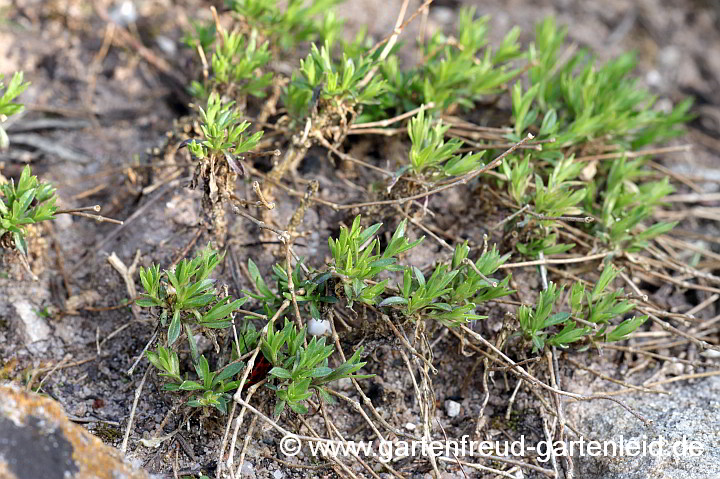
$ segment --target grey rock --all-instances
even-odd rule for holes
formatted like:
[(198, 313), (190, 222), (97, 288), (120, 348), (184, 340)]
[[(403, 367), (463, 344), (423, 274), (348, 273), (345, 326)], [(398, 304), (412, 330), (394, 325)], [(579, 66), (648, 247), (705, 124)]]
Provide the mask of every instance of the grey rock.
[(125, 0), (118, 3), (112, 8), (109, 10), (108, 14), (113, 22), (121, 26), (125, 26), (136, 21), (138, 17), (138, 13), (137, 8), (134, 3), (128, 0)]
[(241, 469), (241, 476), (244, 478), (252, 479), (256, 479), (256, 474), (255, 469), (252, 463), (245, 461), (242, 466)]
[(51, 330), (45, 319), (37, 314), (33, 305), (25, 300), (19, 300), (13, 303), (16, 313), (15, 320), (16, 326), (22, 337), (25, 345), (34, 352), (43, 352), (47, 349), (47, 345), (42, 344), (50, 338)]
[(97, 438), (81, 427), (69, 421), (60, 405), (53, 400), (37, 395), (9, 385), (0, 385), (0, 476), (4, 479), (28, 479), (32, 478), (55, 479), (149, 479), (144, 471), (134, 469), (124, 462), (117, 451), (105, 445)]
[[(656, 445), (644, 454), (640, 452), (637, 456), (583, 457), (574, 456), (577, 477), (588, 479), (714, 479), (720, 478), (720, 377), (715, 377), (696, 383), (684, 383), (671, 389), (672, 395), (653, 395), (633, 396), (622, 399), (625, 403), (653, 423), (648, 427), (620, 406), (600, 400), (580, 404), (570, 410), (576, 415), (579, 428), (591, 436), (587, 439), (599, 441), (612, 441), (618, 447), (622, 438), (625, 443), (633, 439)], [(674, 452), (664, 442), (662, 454), (657, 454), (661, 440), (680, 445)], [(687, 448), (693, 445), (702, 446), (702, 453), (698, 454)]]
[(447, 415), (452, 418), (457, 417), (460, 413), (461, 408), (461, 404), (455, 401), (451, 400), (446, 400), (444, 403)]

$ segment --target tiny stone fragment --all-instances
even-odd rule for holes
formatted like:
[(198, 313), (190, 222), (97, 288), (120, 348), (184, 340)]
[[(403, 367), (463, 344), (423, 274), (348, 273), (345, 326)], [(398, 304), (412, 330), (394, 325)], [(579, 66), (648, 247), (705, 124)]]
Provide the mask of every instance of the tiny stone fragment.
[(457, 417), (460, 413), (461, 405), (457, 402), (452, 400), (448, 400), (446, 401), (445, 402), (445, 407), (447, 415), (452, 418), (453, 417)]

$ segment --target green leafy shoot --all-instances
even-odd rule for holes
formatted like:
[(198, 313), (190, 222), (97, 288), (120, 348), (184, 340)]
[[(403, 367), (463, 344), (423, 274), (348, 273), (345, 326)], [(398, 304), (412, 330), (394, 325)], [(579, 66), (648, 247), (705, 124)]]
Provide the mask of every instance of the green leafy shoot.
[(280, 331), (275, 331), (272, 322), (268, 324), (267, 337), (262, 339), (261, 348), (264, 355), (273, 366), (269, 374), (275, 384), (268, 386), (275, 391), (277, 398), (275, 416), (279, 415), (288, 405), (295, 413), (304, 414), (309, 411), (304, 403), (315, 391), (324, 402), (332, 403), (333, 399), (327, 391), (326, 384), (344, 378), (369, 378), (373, 375), (360, 375), (354, 374), (367, 363), (359, 361), (363, 348), (358, 348), (351, 358), (336, 368), (330, 368), (328, 359), (334, 351), (333, 345), (325, 345), (325, 338), (313, 337), (305, 346), (306, 328), (298, 331), (295, 326), (286, 319), (284, 328)]
[[(582, 163), (573, 162), (575, 157), (571, 156), (558, 162), (549, 177), (547, 187), (540, 175), (535, 174), (535, 194), (534, 198), (535, 212), (550, 217), (557, 217), (583, 214), (583, 209), (577, 206), (586, 197), (586, 188), (578, 187), (584, 183), (577, 181), (573, 181), (584, 167)], [(550, 226), (554, 222), (550, 221), (541, 221), (541, 226)]]
[(405, 235), (406, 219), (400, 223), (384, 251), (380, 252), (380, 242), (374, 236), (382, 225), (378, 223), (366, 229), (360, 225), (361, 217), (357, 215), (350, 229), (342, 227), (338, 239), (328, 238), (329, 245), (335, 272), (341, 275), (341, 280), (350, 308), (355, 300), (368, 304), (375, 304), (377, 298), (385, 291), (386, 280), (374, 285), (369, 285), (366, 281), (371, 280), (384, 271), (402, 271), (402, 267), (396, 264), (397, 256), (415, 247), (423, 241), (424, 236), (413, 242), (409, 242)]
[(192, 407), (214, 407), (223, 414), (227, 414), (227, 405), (231, 400), (230, 392), (238, 388), (240, 380), (231, 380), (246, 367), (243, 362), (234, 362), (217, 371), (211, 372), (208, 361), (204, 356), (200, 356), (195, 364), (195, 370), (198, 380), (189, 380), (180, 374), (179, 359), (177, 353), (171, 349), (160, 346), (155, 352), (147, 351), (146, 356), (152, 365), (162, 372), (158, 374), (170, 381), (163, 386), (164, 391), (196, 391), (198, 395), (192, 395), (187, 404)]
[[(662, 203), (663, 198), (674, 191), (667, 177), (657, 182), (640, 183), (636, 181), (647, 174), (642, 170), (643, 158), (628, 162), (624, 157), (614, 161), (608, 175), (605, 190), (602, 194), (602, 210), (592, 209), (603, 221), (594, 227), (596, 234), (615, 248), (630, 252), (637, 252), (647, 247), (650, 240), (671, 230), (677, 223), (659, 222), (637, 232), (643, 222), (651, 219), (653, 208)], [(588, 206), (593, 209), (595, 187), (593, 183), (587, 200)]]
[(507, 287), (510, 280), (510, 275), (500, 282), (490, 281), (488, 275), (494, 274), (501, 265), (507, 261), (510, 255), (500, 256), (495, 249), (485, 253), (474, 263), (474, 268), (466, 263), (469, 246), (465, 243), (456, 247), (451, 265), (438, 265), (428, 279), (417, 267), (406, 267), (403, 274), (402, 295), (385, 298), (378, 306), (398, 306), (404, 315), (414, 320), (425, 318), (435, 320), (446, 326), (452, 327), (485, 318), (475, 314), (477, 304), (511, 294), (513, 291)]
[(533, 167), (530, 163), (530, 155), (525, 155), (524, 159), (520, 162), (516, 157), (512, 157), (507, 161), (503, 162), (501, 165), (504, 174), (508, 180), (508, 186), (510, 195), (518, 205), (522, 206), (526, 204), (526, 194), (529, 186), (532, 180)]
[(426, 59), (420, 75), (416, 75), (418, 89), (422, 94), (424, 103), (433, 102), (443, 109), (455, 104), (469, 108), (473, 101), (487, 95), (501, 92), (508, 82), (520, 74), (521, 69), (509, 68), (508, 62), (520, 56), (521, 52), (518, 40), (520, 31), (517, 27), (509, 31), (498, 49), (494, 51), (488, 44), (488, 17), (475, 18), (475, 8), (464, 8), (459, 11), (457, 26), (457, 38), (448, 37), (441, 32), (434, 34), (426, 47)]
[(570, 314), (561, 312), (551, 316), (554, 304), (562, 294), (564, 288), (557, 289), (556, 285), (551, 282), (546, 290), (539, 294), (536, 307), (532, 308), (524, 305), (519, 307), (517, 311), (517, 319), (526, 338), (530, 340), (533, 346), (533, 353), (544, 349), (549, 334), (546, 330), (554, 326), (565, 323), (566, 328), (552, 338), (549, 344), (564, 347), (571, 343), (580, 339), (589, 332), (589, 328), (576, 328), (574, 321), (568, 321)]
[(351, 58), (344, 56), (338, 63), (330, 57), (329, 44), (318, 49), (314, 43), (307, 57), (300, 62), (300, 68), (293, 72), (285, 97), (285, 102), (291, 117), (297, 120), (304, 118), (316, 111), (320, 115), (340, 114), (363, 105), (369, 105), (377, 102), (379, 97), (385, 90), (385, 81), (378, 75), (374, 75), (366, 82), (366, 77), (377, 62), (374, 57), (361, 57)]
[(302, 0), (292, 0), (285, 2), (278, 0), (228, 0), (227, 3), (231, 9), (243, 17), (249, 25), (260, 30), (263, 35), (269, 39), (272, 45), (277, 45), (285, 51), (298, 49), (299, 44), (306, 42), (325, 41), (332, 45), (342, 32), (343, 26), (343, 21), (337, 18), (331, 9), (345, 0), (313, 0), (309, 2)]
[(463, 156), (455, 153), (464, 145), (461, 140), (453, 138), (445, 143), (444, 137), (450, 127), (442, 124), (441, 120), (432, 125), (433, 121), (431, 116), (426, 117), (423, 109), (408, 123), (408, 132), (412, 145), (410, 152), (410, 169), (414, 174), (440, 178), (451, 176), (461, 176), (483, 165), (481, 160), (484, 155), (485, 151), (478, 153)]
[(223, 103), (217, 94), (213, 93), (209, 96), (206, 109), (200, 108), (200, 112), (202, 120), (201, 129), (205, 138), (201, 141), (194, 140), (187, 145), (192, 153), (197, 159), (203, 159), (212, 156), (228, 155), (230, 151), (237, 156), (256, 147), (264, 132), (259, 131), (249, 136), (244, 133), (249, 127), (250, 123), (246, 121), (241, 121), (241, 115), (239, 111), (233, 108), (234, 102)]
[(270, 84), (273, 76), (271, 72), (261, 73), (260, 69), (266, 66), (271, 57), (268, 47), (268, 41), (258, 47), (257, 40), (257, 33), (254, 29), (248, 38), (237, 32), (221, 31), (221, 40), (212, 56), (211, 65), (216, 81), (224, 86), (225, 91), (231, 94), (251, 95), (257, 97), (266, 97), (266, 89)]
[(32, 173), (30, 166), (26, 165), (23, 170), (17, 184), (12, 179), (8, 182), (0, 184), (0, 238), (4, 238), (24, 255), (28, 254), (27, 245), (25, 237), (26, 233), (25, 225), (53, 219), (56, 208), (55, 188), (49, 183), (40, 183)]
[(142, 307), (160, 307), (160, 319), (162, 326), (167, 327), (167, 346), (172, 347), (184, 331), (194, 360), (199, 357), (194, 338), (194, 328), (203, 328), (218, 329), (227, 328), (231, 322), (231, 314), (246, 302), (247, 298), (242, 298), (234, 301), (230, 298), (220, 298), (214, 287), (214, 281), (209, 276), (222, 258), (209, 244), (198, 256), (191, 260), (184, 259), (172, 270), (165, 270), (161, 272), (158, 265), (153, 265), (148, 268), (140, 268), (140, 277), (145, 293), (135, 303)]
[[(563, 288), (558, 289), (551, 281), (547, 290), (540, 292), (535, 308), (524, 305), (518, 308), (517, 317), (524, 337), (532, 342), (533, 352), (542, 351), (547, 345), (565, 348), (576, 342), (612, 342), (624, 340), (647, 320), (647, 316), (634, 317), (620, 320), (619, 324), (608, 330), (615, 318), (623, 318), (634, 309), (634, 304), (625, 299), (622, 288), (612, 292), (607, 289), (619, 272), (612, 264), (607, 264), (592, 291), (586, 291), (583, 283), (579, 282), (574, 283), (568, 298), (570, 312), (559, 312), (552, 314), (558, 300), (562, 296)], [(558, 326), (563, 328), (557, 331)]]
[(16, 98), (30, 86), (30, 82), (24, 82), (24, 76), (23, 72), (15, 72), (6, 88), (3, 81), (5, 76), (0, 74), (0, 151), (8, 148), (9, 144), (9, 140), (6, 132), (2, 127), (2, 123), (6, 121), (8, 117), (21, 112), (25, 108), (22, 104), (15, 102)]
[[(307, 275), (299, 262), (291, 272), (295, 292), (295, 299), (300, 306), (307, 305), (310, 312), (310, 316), (316, 319), (322, 319), (322, 313), (328, 305), (336, 303), (338, 299), (332, 295), (328, 294), (327, 285), (330, 274), (311, 272)], [(248, 258), (248, 271), (258, 293), (246, 290), (242, 292), (249, 297), (261, 301), (263, 313), (269, 317), (273, 317), (284, 301), (293, 299), (292, 291), (290, 290), (287, 270), (279, 264), (274, 265), (272, 269), (272, 278), (275, 282), (275, 292), (268, 286), (253, 260)]]
[(524, 91), (519, 82), (514, 85), (512, 95), (513, 112), (515, 119), (514, 141), (518, 141), (529, 127), (538, 127), (536, 120), (542, 118), (542, 123), (539, 127), (539, 139), (554, 137), (557, 141), (547, 145), (547, 149), (558, 149), (604, 137), (610, 142), (624, 147), (637, 148), (654, 142), (666, 140), (683, 132), (679, 125), (689, 119), (688, 111), (691, 105), (689, 100), (681, 102), (671, 112), (666, 113), (654, 108), (656, 99), (648, 90), (641, 88), (630, 74), (636, 65), (635, 54), (628, 53), (614, 59), (601, 66), (596, 65), (595, 59), (585, 50), (581, 50), (563, 59), (563, 48), (568, 28), (558, 28), (553, 18), (549, 17), (536, 26), (535, 41), (530, 46), (526, 56), (532, 66), (529, 71), (530, 87)]

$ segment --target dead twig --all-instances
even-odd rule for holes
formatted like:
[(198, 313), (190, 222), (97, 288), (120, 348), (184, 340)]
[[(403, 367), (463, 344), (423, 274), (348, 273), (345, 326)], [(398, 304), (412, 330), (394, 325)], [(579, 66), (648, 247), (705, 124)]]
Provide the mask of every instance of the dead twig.
[(127, 451), (128, 442), (133, 423), (137, 405), (141, 396), (144, 385), (151, 368), (149, 366), (145, 372), (137, 389), (136, 389), (134, 398), (129, 417), (128, 422), (123, 440), (120, 449), (122, 454), (125, 455)]

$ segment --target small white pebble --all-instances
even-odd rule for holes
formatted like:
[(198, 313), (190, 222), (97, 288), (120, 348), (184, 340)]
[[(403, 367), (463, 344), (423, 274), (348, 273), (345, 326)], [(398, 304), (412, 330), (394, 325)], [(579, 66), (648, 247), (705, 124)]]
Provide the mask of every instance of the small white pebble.
[(281, 470), (277, 470), (273, 472), (273, 478), (276, 479), (283, 479), (285, 475)]
[(170, 38), (162, 35), (158, 35), (155, 40), (158, 46), (166, 55), (170, 56), (174, 56), (177, 52), (177, 47), (174, 41)]
[(656, 70), (650, 70), (646, 75), (646, 80), (649, 85), (653, 87), (658, 87), (662, 85), (663, 79), (660, 73)]
[(256, 473), (254, 469), (253, 464), (248, 462), (244, 462), (241, 469), (241, 475), (243, 478), (252, 479), (256, 479)]
[(112, 8), (108, 13), (113, 22), (121, 26), (125, 26), (136, 21), (138, 17), (137, 9), (133, 2), (128, 0), (124, 0)]
[(408, 422), (404, 427), (408, 430), (410, 430), (411, 431), (416, 429), (416, 425), (413, 423)]
[(699, 354), (699, 355), (706, 358), (713, 359), (720, 358), (720, 352), (715, 350), (706, 350), (700, 353)]
[(349, 378), (345, 377), (338, 380), (338, 389), (341, 390), (348, 390), (352, 388), (352, 380)]
[(457, 417), (460, 413), (461, 408), (461, 404), (455, 401), (451, 400), (446, 400), (444, 404), (445, 406), (446, 412), (449, 417)]
[(308, 322), (308, 333), (313, 336), (320, 336), (331, 335), (332, 329), (330, 322), (327, 320), (319, 320), (312, 317)]

